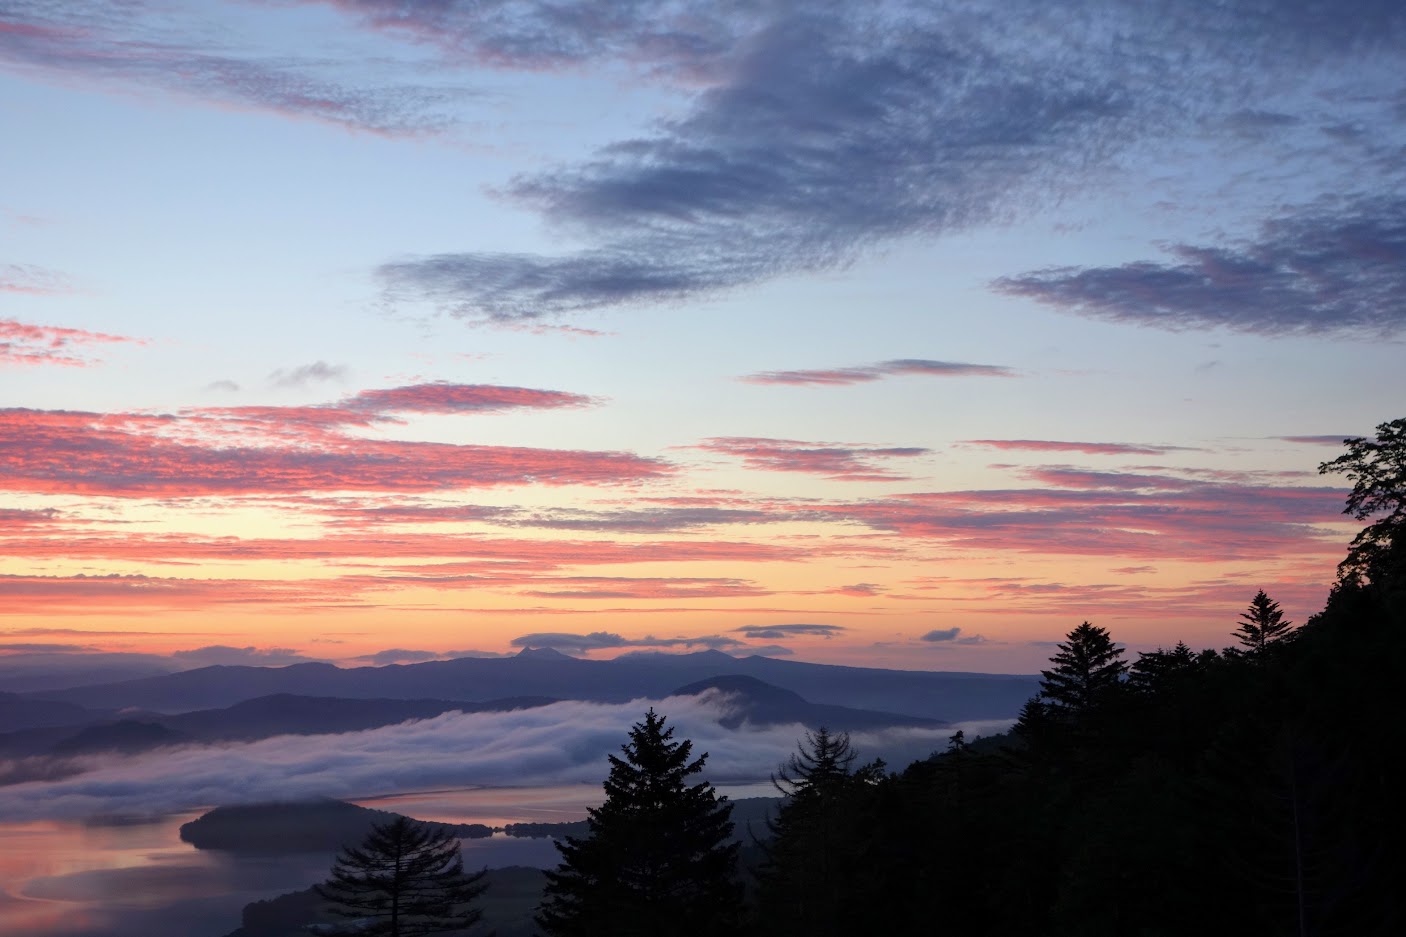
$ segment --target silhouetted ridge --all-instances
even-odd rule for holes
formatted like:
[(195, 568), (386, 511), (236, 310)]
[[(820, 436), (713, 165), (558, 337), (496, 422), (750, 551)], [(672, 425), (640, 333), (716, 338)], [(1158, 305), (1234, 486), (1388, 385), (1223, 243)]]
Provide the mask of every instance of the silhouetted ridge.
[(52, 754), (63, 756), (106, 752), (125, 753), (136, 753), (160, 747), (187, 743), (193, 741), (188, 735), (155, 723), (132, 720), (123, 720), (118, 722), (85, 727), (73, 735), (53, 745)]
[(378, 667), (336, 668), (326, 664), (302, 664), (281, 668), (223, 666), (116, 683), (25, 695), (30, 699), (54, 700), (103, 709), (135, 708), (168, 713), (223, 708), (252, 698), (280, 694), (315, 697), (416, 700), (427, 698), (484, 702), (506, 697), (533, 696), (615, 703), (641, 698), (661, 699), (682, 685), (723, 676), (745, 675), (796, 693), (811, 702), (947, 720), (1013, 718), (1038, 686), (1036, 677), (874, 669), (778, 660), (756, 656), (738, 659), (714, 650), (682, 654), (629, 655), (610, 660), (576, 659), (552, 649), (537, 648), (506, 658), (470, 658)]
[[(542, 661), (572, 661), (577, 659), (550, 647), (537, 648), (533, 647), (525, 647), (514, 656), (520, 659), (526, 659)], [(461, 660), (466, 658), (457, 658)]]
[(694, 682), (673, 691), (669, 696), (695, 696), (712, 689), (739, 696), (753, 703), (785, 704), (792, 705), (809, 703), (800, 694), (773, 685), (754, 677), (738, 674), (716, 676)]

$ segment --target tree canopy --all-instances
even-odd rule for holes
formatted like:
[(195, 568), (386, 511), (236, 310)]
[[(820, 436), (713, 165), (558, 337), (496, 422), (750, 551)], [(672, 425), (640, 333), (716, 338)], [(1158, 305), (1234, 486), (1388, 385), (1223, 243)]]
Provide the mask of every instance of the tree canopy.
[(1343, 440), (1347, 451), (1335, 459), (1319, 464), (1320, 474), (1340, 473), (1355, 484), (1342, 511), (1357, 520), (1375, 519), (1356, 536), (1339, 568), (1341, 578), (1347, 582), (1373, 581), (1388, 574), (1387, 565), (1399, 565), (1406, 546), (1406, 419), (1397, 419), (1377, 425), (1375, 439), (1356, 437)]

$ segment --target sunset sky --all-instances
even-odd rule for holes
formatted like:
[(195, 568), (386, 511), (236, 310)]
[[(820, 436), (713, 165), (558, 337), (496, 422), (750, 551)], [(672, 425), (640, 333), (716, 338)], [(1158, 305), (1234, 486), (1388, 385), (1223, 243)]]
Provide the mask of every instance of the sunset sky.
[(1395, 0), (816, 2), (148, 0), (19, 3), (0, 7), (0, 655), (169, 654), (175, 663), (397, 662), (548, 646), (584, 655), (711, 649), (869, 666), (1000, 672), (1035, 671), (1066, 632), (1087, 618), (1133, 649), (1221, 646), (1260, 587), (1299, 622), (1319, 608), (1356, 523), (1341, 515), (1346, 481), (1315, 472), (1350, 437), (1406, 412), (1406, 6)]

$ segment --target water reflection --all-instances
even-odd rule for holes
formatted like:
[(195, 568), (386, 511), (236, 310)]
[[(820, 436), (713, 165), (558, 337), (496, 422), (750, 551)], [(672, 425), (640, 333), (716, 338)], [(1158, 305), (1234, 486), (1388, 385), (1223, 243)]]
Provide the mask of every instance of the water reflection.
[(196, 812), (120, 823), (50, 822), (0, 825), (0, 934), (77, 935), (92, 937), (161, 937), (166, 934), (217, 937), (238, 927), (240, 911), (249, 902), (288, 890), (290, 882), (311, 883), (327, 872), (324, 856), (239, 858), (197, 850), (179, 840), (179, 825), (200, 815)]
[[(50, 821), (0, 824), (0, 935), (24, 934), (36, 937), (220, 937), (239, 927), (241, 910), (248, 903), (310, 886), (326, 876), (332, 855), (244, 856), (198, 850), (179, 839), (179, 827), (204, 810), (161, 817), (81, 822)], [(496, 826), (518, 822), (566, 822), (585, 818), (586, 810), (602, 801), (600, 785), (582, 785), (528, 788), (475, 788), (398, 794), (355, 801), (362, 805), (428, 820)], [(497, 833), (492, 838), (463, 840), (466, 867), (522, 865), (551, 868), (559, 858), (551, 840), (513, 839)], [(718, 786), (732, 798), (774, 794), (767, 781), (755, 784)]]

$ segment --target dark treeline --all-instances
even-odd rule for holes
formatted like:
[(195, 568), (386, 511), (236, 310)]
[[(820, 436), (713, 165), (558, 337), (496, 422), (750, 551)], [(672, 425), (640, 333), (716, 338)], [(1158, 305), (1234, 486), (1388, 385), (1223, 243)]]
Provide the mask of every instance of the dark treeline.
[(1178, 937), (1193, 934), (1395, 937), (1405, 933), (1406, 795), (1398, 765), (1406, 722), (1397, 715), (1406, 640), (1406, 419), (1379, 426), (1377, 440), (1347, 440), (1348, 453), (1319, 469), (1344, 472), (1355, 484), (1346, 512), (1372, 523), (1353, 541), (1324, 609), (1297, 627), (1263, 591), (1227, 614), (1228, 648), (1195, 650), (1182, 644), (1129, 658), (1110, 632), (1085, 621), (1066, 636), (1011, 733), (975, 741), (954, 734), (946, 750), (894, 773), (880, 762), (861, 763), (845, 734), (809, 733), (773, 779), (784, 796), (776, 816), (739, 849), (731, 834), (730, 805), (697, 777), (705, 762), (651, 710), (611, 765), (605, 805), (592, 811), (585, 835), (559, 843), (564, 862), (548, 879), (536, 926), (549, 935), (895, 935), (949, 933), (972, 937)]
[(1262, 591), (1239, 616), (1226, 614), (1231, 649), (1194, 651), (1183, 644), (1128, 660), (1107, 631), (1085, 622), (1067, 635), (1011, 734), (970, 744), (958, 733), (945, 751), (893, 775), (871, 767), (850, 771), (851, 754), (823, 735), (808, 739), (790, 773), (802, 786), (784, 805), (774, 840), (763, 846), (754, 906), (760, 934), (929, 934), (1154, 937), (1202, 933), (1253, 935), (1403, 935), (1406, 795), (1397, 766), (1406, 723), (1398, 715), (1406, 647), (1406, 419), (1378, 426), (1378, 440), (1349, 440), (1347, 454), (1319, 468), (1356, 482), (1345, 513), (1373, 522), (1354, 540), (1324, 610), (1296, 628)]

